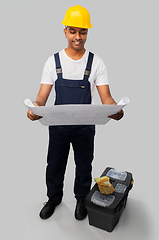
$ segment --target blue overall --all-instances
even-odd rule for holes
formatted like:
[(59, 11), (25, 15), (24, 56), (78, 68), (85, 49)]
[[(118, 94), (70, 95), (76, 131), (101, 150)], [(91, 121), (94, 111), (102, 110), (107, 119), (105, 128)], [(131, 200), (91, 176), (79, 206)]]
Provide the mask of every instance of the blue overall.
[[(47, 159), (46, 177), (47, 193), (48, 198), (52, 201), (59, 204), (62, 200), (63, 194), (63, 185), (68, 156), (71, 142), (73, 149), (74, 153), (74, 157), (76, 168), (75, 176), (74, 189), (75, 198), (78, 199), (84, 200), (90, 190), (92, 179), (91, 173), (92, 171), (92, 166), (94, 146), (95, 125), (69, 125), (65, 126), (49, 126), (49, 143)], [(91, 69), (93, 58), (94, 55), (90, 52), (89, 53), (87, 64), (84, 74), (83, 80), (77, 80), (63, 79), (62, 74), (62, 70), (59, 56), (59, 52), (54, 55), (55, 59), (57, 76), (58, 77), (55, 83), (55, 88), (56, 94), (55, 105), (68, 104), (91, 104), (91, 91), (90, 82), (88, 81)]]

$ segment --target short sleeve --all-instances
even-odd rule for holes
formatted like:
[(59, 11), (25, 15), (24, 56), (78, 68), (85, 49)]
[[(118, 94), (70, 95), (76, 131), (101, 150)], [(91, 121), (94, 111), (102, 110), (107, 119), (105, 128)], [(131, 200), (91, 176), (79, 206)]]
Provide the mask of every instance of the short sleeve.
[(54, 85), (54, 83), (57, 77), (56, 75), (55, 68), (55, 62), (53, 60), (53, 56), (49, 57), (44, 66), (41, 80), (41, 84), (47, 84)]
[(96, 86), (104, 85), (108, 85), (109, 84), (108, 80), (107, 71), (104, 63), (99, 57), (97, 62), (99, 63), (97, 64), (96, 77), (95, 82)]

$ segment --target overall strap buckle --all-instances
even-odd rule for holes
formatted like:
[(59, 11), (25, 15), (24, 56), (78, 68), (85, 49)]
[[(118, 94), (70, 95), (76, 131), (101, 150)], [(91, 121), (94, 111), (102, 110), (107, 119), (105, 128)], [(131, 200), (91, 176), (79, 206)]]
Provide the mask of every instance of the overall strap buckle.
[(54, 55), (56, 67), (56, 71), (58, 78), (62, 78), (62, 69), (60, 61), (59, 52), (55, 53)]
[(62, 68), (56, 68), (56, 73), (58, 74), (62, 73)]
[(94, 55), (93, 53), (89, 52), (89, 54), (87, 62), (86, 68), (84, 72), (84, 76), (83, 80), (87, 80), (88, 81), (89, 76), (90, 76), (92, 64)]
[(85, 74), (83, 75), (90, 76), (91, 71), (87, 70), (85, 70), (84, 73)]

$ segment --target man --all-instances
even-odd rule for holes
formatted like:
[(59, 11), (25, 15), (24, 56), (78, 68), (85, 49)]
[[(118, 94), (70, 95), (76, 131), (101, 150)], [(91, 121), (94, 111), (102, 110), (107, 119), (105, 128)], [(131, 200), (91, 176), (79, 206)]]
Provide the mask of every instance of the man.
[[(92, 27), (89, 12), (84, 8), (78, 5), (68, 9), (62, 22), (65, 26), (64, 33), (68, 43), (67, 48), (55, 54), (48, 59), (44, 67), (39, 93), (33, 103), (36, 106), (41, 106), (45, 105), (53, 86), (55, 86), (55, 105), (66, 104), (91, 104), (93, 96), (94, 88), (96, 86), (102, 102), (104, 104), (116, 104), (110, 93), (105, 66), (101, 59), (96, 55), (83, 48), (87, 39), (88, 29)], [(41, 210), (40, 215), (41, 219), (47, 219), (53, 214), (55, 207), (61, 203), (63, 195), (63, 186), (64, 176), (71, 142), (73, 148), (76, 167), (76, 173), (74, 187), (74, 191), (77, 202), (75, 212), (75, 217), (78, 221), (83, 219), (88, 215), (84, 203), (85, 198), (90, 190), (92, 177), (91, 176), (92, 165), (94, 145), (95, 126), (81, 125), (70, 125), (68, 126), (49, 126), (49, 143), (47, 160), (46, 179), (48, 201)], [(34, 115), (29, 109), (27, 115), (30, 120), (37, 120), (41, 117)], [(118, 120), (124, 116), (122, 109), (120, 112), (109, 117)]]

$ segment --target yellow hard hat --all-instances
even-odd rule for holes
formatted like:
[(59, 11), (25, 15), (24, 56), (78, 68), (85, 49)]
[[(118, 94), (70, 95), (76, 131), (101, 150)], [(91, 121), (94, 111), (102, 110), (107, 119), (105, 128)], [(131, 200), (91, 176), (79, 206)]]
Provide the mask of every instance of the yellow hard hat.
[(87, 9), (86, 9), (79, 5), (78, 5), (71, 7), (67, 10), (63, 20), (62, 23), (63, 25), (68, 26), (83, 28), (87, 29), (92, 28), (92, 25), (90, 19), (90, 15)]

